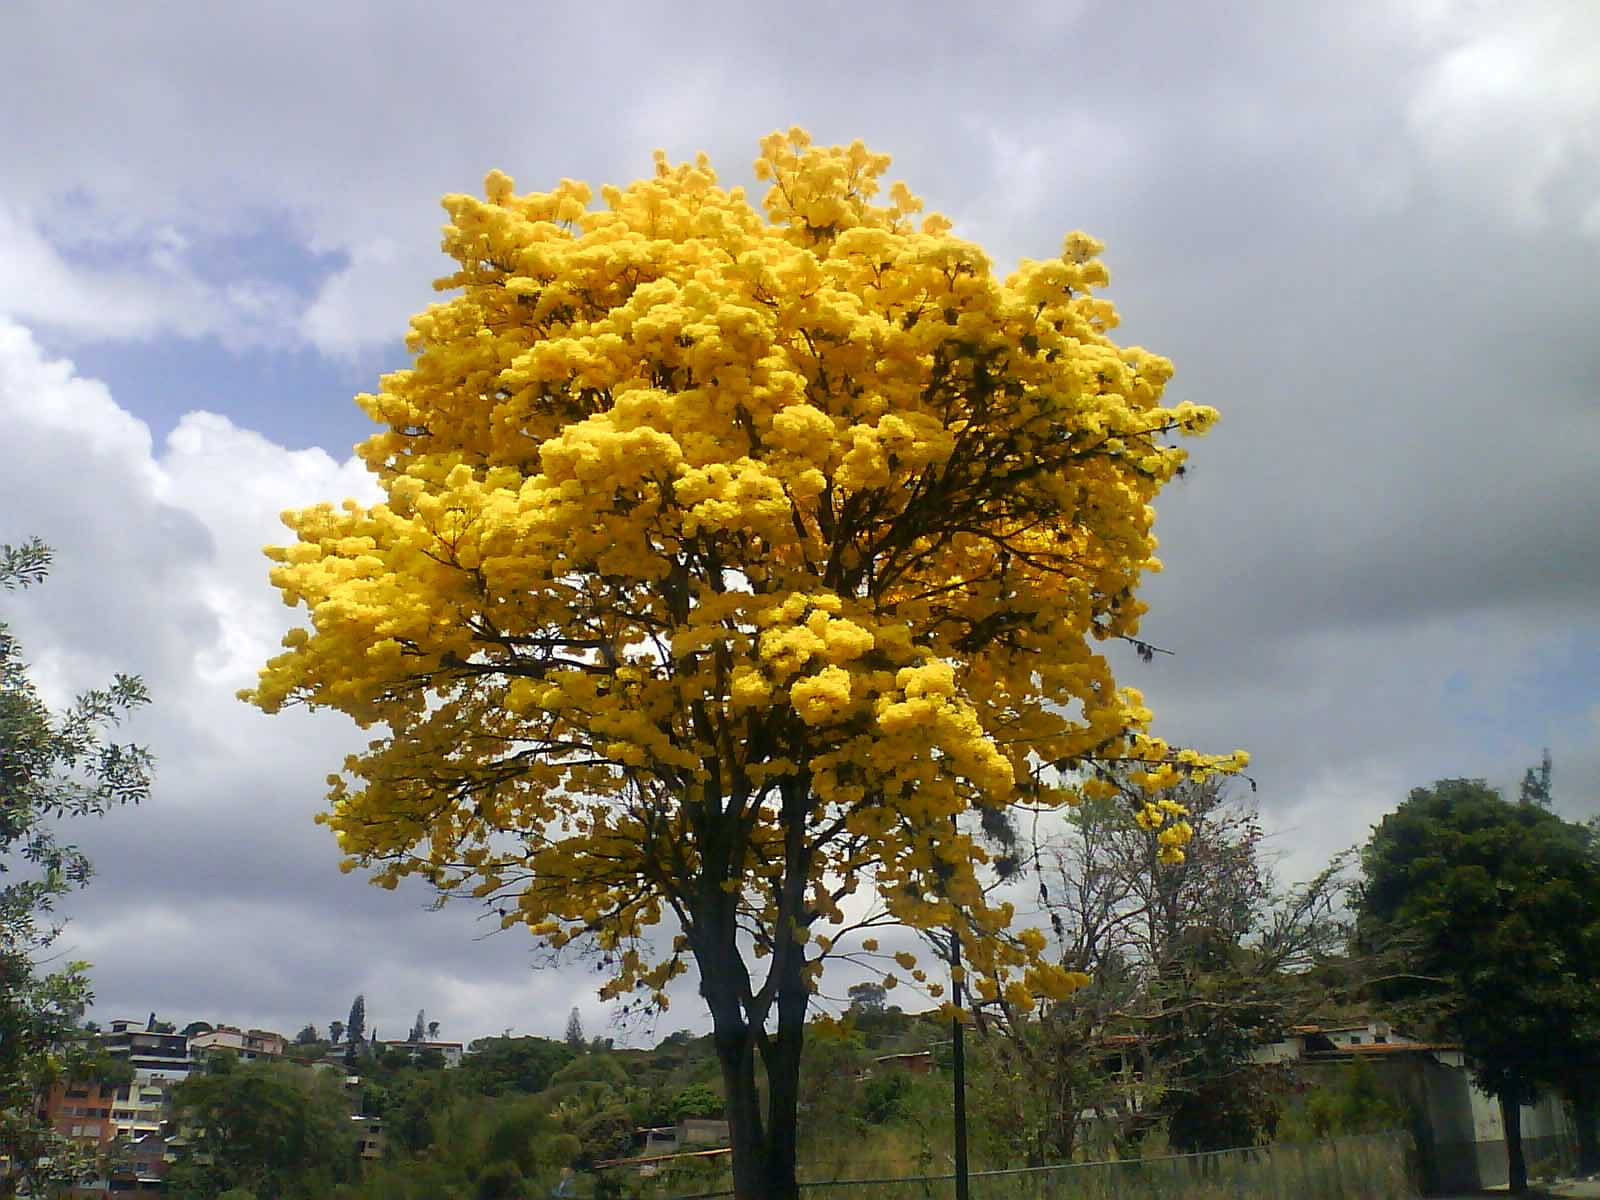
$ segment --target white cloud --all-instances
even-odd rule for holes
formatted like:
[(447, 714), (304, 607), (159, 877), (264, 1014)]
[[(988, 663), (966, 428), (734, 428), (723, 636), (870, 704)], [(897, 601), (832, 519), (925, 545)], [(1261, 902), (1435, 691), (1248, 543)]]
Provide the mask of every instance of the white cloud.
[(115, 242), (79, 247), (86, 259), (115, 253), (122, 265), (108, 266), (69, 257), (27, 213), (0, 208), (0, 259), (7, 267), (0, 275), (0, 313), (59, 329), (76, 337), (98, 339), (139, 339), (167, 333), (190, 338), (213, 336), (231, 347), (283, 344), (290, 339), (295, 302), (288, 289), (263, 279), (239, 279), (220, 284), (207, 283), (188, 262), (189, 246), (181, 233), (170, 227), (131, 231)]
[(1409, 124), (1431, 165), (1442, 175), (1451, 191), (1469, 205), (1486, 200), (1517, 228), (1536, 231), (1555, 221), (1597, 235), (1600, 209), (1600, 29), (1600, 9), (1585, 0), (1556, 0), (1531, 6), (1456, 4), (1439, 7), (1428, 24), (1447, 47), (1424, 75), (1408, 111)]
[(69, 362), (46, 359), (27, 329), (0, 317), (0, 420), (8, 432), (7, 469), (0, 473), (0, 510), (8, 514), (0, 540), (39, 534), (57, 549), (56, 568), (42, 587), (4, 597), (5, 613), (53, 701), (128, 669), (144, 675), (155, 701), (131, 729), (159, 757), (157, 788), (149, 804), (72, 827), (100, 870), (89, 889), (72, 900), (64, 951), (93, 960), (101, 1015), (160, 1011), (173, 1017), (246, 1020), (287, 1030), (341, 1016), (353, 993), (364, 990), (378, 1022), (398, 1030), (423, 1006), (456, 1037), (496, 1032), (508, 1024), (557, 1034), (575, 992), (592, 991), (581, 979), (529, 973), (531, 942), (515, 932), (481, 942), (477, 910), (467, 906), (429, 914), (420, 889), (383, 893), (338, 872), (334, 839), (310, 820), (322, 803), (323, 777), (364, 737), (341, 717), (294, 712), (270, 719), (234, 699), (294, 618), (267, 583), (260, 546), (284, 536), (277, 515), (286, 506), (374, 493), (371, 479), (355, 460), (339, 463), (321, 450), (289, 451), (212, 413), (188, 413), (162, 445), (97, 382), (77, 375)]

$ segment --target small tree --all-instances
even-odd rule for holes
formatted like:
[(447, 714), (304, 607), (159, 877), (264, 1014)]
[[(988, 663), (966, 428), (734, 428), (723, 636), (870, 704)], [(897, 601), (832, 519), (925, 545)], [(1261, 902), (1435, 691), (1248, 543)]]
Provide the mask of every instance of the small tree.
[[(1082, 795), (1054, 771), (1102, 761), (1134, 761), (1165, 855), (1177, 857), (1187, 829), (1158, 797), (1185, 775), (1242, 766), (1167, 747), (1137, 693), (1119, 689), (1095, 641), (1137, 637), (1141, 575), (1155, 566), (1152, 501), (1185, 461), (1175, 439), (1210, 427), (1213, 409), (1161, 402), (1171, 363), (1115, 341), (1098, 242), (1070, 233), (1060, 255), (997, 277), (987, 256), (898, 183), (876, 202), (888, 159), (861, 146), (821, 148), (796, 129), (764, 140), (757, 173), (772, 182), (762, 211), (721, 186), (705, 157), (592, 199), (582, 183), (521, 197), (499, 171), (486, 179), (486, 199), (447, 197), (454, 297), (413, 321), (414, 364), (361, 401), (381, 428), (359, 451), (387, 495), (379, 506), (313, 507), (287, 517), (299, 544), (274, 550), (273, 584), (308, 612), (247, 697), (269, 712), (293, 702), (335, 707), (382, 734), (333, 787), (328, 819), (349, 856), (389, 882), (415, 872), (446, 891), (467, 887), (556, 948), (592, 938), (612, 970), (602, 994), (665, 1007), (667, 983), (696, 964), (728, 1096), (737, 1195), (793, 1197), (799, 1065), (809, 1000), (827, 958), (848, 949), (847, 896), (876, 893), (876, 921), (958, 929), (977, 995), (1064, 996), (1080, 981), (1043, 957), (1042, 940), (1009, 932), (1013, 908), (987, 899), (979, 881), (987, 859), (961, 815), (1009, 807), (1060, 808)], [(648, 931), (670, 914), (680, 934), (657, 943)]]
[(318, 1032), (314, 1024), (309, 1023), (297, 1033), (295, 1040), (298, 1045), (310, 1045), (316, 1043), (319, 1039)]
[(415, 1045), (427, 1041), (427, 1023), (425, 1010), (419, 1009), (407, 1040)]
[(566, 1044), (573, 1049), (580, 1052), (585, 1048), (586, 1041), (579, 1010), (575, 1005), (570, 1011), (566, 1026), (565, 1039)]
[(437, 1041), (440, 1030), (440, 1023), (435, 1020), (430, 1020), (427, 1024), (426, 1034), (429, 1041)]
[(337, 1044), (343, 1036), (346, 1028), (345, 1022), (339, 1020), (335, 1020), (329, 1023), (329, 1039), (331, 1044)]

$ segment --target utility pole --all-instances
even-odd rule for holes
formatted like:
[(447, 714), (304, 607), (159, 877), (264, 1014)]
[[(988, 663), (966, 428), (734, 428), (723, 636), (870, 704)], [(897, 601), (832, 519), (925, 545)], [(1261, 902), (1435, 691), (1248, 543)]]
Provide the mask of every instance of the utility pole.
[(959, 929), (955, 924), (950, 927), (951, 945), (952, 997), (956, 1010), (953, 1020), (953, 1057), (955, 1200), (969, 1200), (969, 1173), (966, 1113), (964, 1041), (964, 1027), (961, 1013), (962, 995), (961, 963)]
[[(955, 1200), (969, 1200), (969, 1172), (966, 1113), (964, 1035), (964, 1024), (961, 1010), (963, 998), (959, 917), (950, 926), (950, 960), (953, 1004), (955, 1008), (953, 1019), (953, 1072)], [(959, 831), (956, 816), (952, 812), (950, 820), (952, 835)]]

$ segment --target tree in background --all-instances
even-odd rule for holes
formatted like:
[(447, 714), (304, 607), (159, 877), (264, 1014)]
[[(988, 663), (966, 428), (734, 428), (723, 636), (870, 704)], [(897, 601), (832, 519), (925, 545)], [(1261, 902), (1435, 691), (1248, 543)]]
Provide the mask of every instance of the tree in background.
[(880, 982), (868, 980), (851, 985), (847, 990), (850, 1011), (857, 1013), (877, 1013), (885, 1010), (887, 1003), (887, 991)]
[(337, 1044), (342, 1038), (346, 1028), (345, 1022), (336, 1020), (329, 1023), (329, 1037), (330, 1043)]
[(1278, 1108), (1272, 1080), (1253, 1066), (1251, 1051), (1296, 1020), (1313, 1019), (1326, 1001), (1306, 979), (1311, 968), (1344, 952), (1348, 929), (1340, 908), (1348, 856), (1342, 856), (1305, 885), (1285, 889), (1272, 876), (1255, 807), (1231, 797), (1217, 781), (1202, 781), (1173, 790), (1193, 830), (1182, 863), (1162, 864), (1159, 836), (1113, 797), (1086, 800), (1070, 814), (1064, 831), (1036, 853), (1040, 907), (1048, 914), (1063, 966), (1088, 976), (1090, 984), (1036, 1014), (1016, 1011), (1002, 999), (979, 1013), (991, 1037), (979, 1052), (989, 1077), (979, 1086), (993, 1118), (1015, 1129), (1030, 1163), (1070, 1160), (1089, 1113), (1119, 1156), (1136, 1154), (1138, 1141), (1164, 1120), (1173, 1147), (1193, 1151), (1252, 1144), (1271, 1129)]
[(570, 1011), (565, 1030), (565, 1041), (567, 1045), (576, 1051), (581, 1052), (585, 1046), (585, 1037), (579, 1010), (575, 1005)]
[(427, 1021), (426, 1031), (428, 1041), (437, 1041), (440, 1030), (440, 1022), (433, 1020)]
[(468, 1086), (479, 1093), (493, 1095), (515, 1092), (536, 1093), (549, 1086), (552, 1076), (574, 1058), (574, 1050), (564, 1043), (537, 1037), (507, 1037), (476, 1039), (469, 1047), (470, 1053), (464, 1058), (461, 1071)]
[(353, 1066), (362, 1051), (365, 1032), (365, 1005), (364, 994), (358, 994), (353, 1001), (345, 1028), (347, 1037), (346, 1062)]
[(1367, 945), (1401, 942), (1409, 951), (1412, 978), (1401, 983), (1399, 996), (1430, 995), (1442, 1004), (1442, 1030), (1464, 1046), (1480, 1085), (1501, 1101), (1512, 1191), (1526, 1190), (1527, 1172), (1521, 1142), (1520, 1105), (1569, 1082), (1573, 1062), (1593, 1061), (1593, 1048), (1600, 1044), (1600, 855), (1590, 829), (1565, 821), (1538, 803), (1509, 803), (1480, 779), (1447, 779), (1416, 790), (1377, 826), (1361, 857), (1360, 932)]
[[(78, 1181), (84, 1163), (36, 1114), (36, 1097), (57, 1078), (85, 1067), (85, 1052), (70, 1039), (92, 997), (85, 963), (70, 962), (47, 974), (38, 965), (61, 931), (53, 913), (57, 900), (89, 882), (92, 866), (77, 848), (60, 840), (54, 825), (59, 819), (102, 814), (113, 806), (143, 800), (149, 793), (151, 758), (141, 747), (109, 741), (108, 732), (149, 699), (139, 679), (118, 674), (109, 688), (83, 693), (64, 713), (52, 714), (40, 697), (8, 625), (0, 621), (0, 1196), (49, 1193), (58, 1185)], [(52, 553), (42, 542), (33, 539), (18, 546), (0, 545), (0, 590), (8, 592), (41, 583), (48, 573)]]
[[(1060, 255), (997, 278), (987, 257), (898, 183), (876, 203), (888, 159), (857, 145), (822, 149), (799, 130), (765, 139), (756, 172), (771, 183), (762, 211), (719, 185), (705, 157), (592, 199), (582, 183), (519, 197), (505, 174), (489, 174), (485, 199), (446, 197), (454, 297), (412, 320), (413, 363), (360, 401), (382, 429), (359, 448), (386, 499), (289, 514), (298, 544), (273, 550), (273, 584), (308, 612), (247, 697), (270, 713), (295, 702), (336, 708), (383, 733), (333, 786), (327, 818), (349, 857), (388, 884), (415, 873), (447, 892), (466, 887), (555, 948), (592, 938), (613, 970), (602, 994), (665, 1006), (665, 986), (694, 960), (710, 1012), (728, 1100), (737, 1195), (794, 1196), (796, 1100), (805, 1015), (824, 960), (846, 949), (845, 898), (864, 890), (882, 900), (874, 920), (958, 931), (978, 996), (1008, 995), (1018, 1009), (1077, 985), (979, 884), (987, 854), (957, 818), (976, 809), (1065, 807), (1082, 794), (1055, 772), (1100, 761), (1137, 763), (1141, 809), (1175, 859), (1188, 830), (1163, 791), (1187, 776), (1242, 767), (1243, 754), (1210, 759), (1154, 739), (1141, 696), (1118, 687), (1095, 641), (1135, 637), (1144, 608), (1134, 593), (1155, 552), (1152, 500), (1186, 459), (1173, 440), (1208, 429), (1215, 410), (1160, 400), (1172, 364), (1140, 348), (1116, 345), (1098, 242), (1071, 233)], [(659, 954), (648, 931), (669, 913), (682, 933)]]
[(310, 1045), (316, 1043), (319, 1039), (318, 1032), (314, 1024), (307, 1023), (297, 1034), (295, 1040), (298, 1045)]
[(412, 1028), (407, 1039), (413, 1044), (423, 1043), (427, 1038), (427, 1023), (425, 1010), (419, 1009)]
[(323, 1073), (281, 1064), (244, 1064), (224, 1073), (193, 1075), (173, 1089), (173, 1116), (189, 1131), (180, 1159), (165, 1178), (164, 1191), (178, 1200), (204, 1200), (236, 1187), (266, 1200), (319, 1200), (352, 1174), (354, 1166), (348, 1107), (339, 1082)]
[(1552, 802), (1551, 782), (1552, 778), (1552, 760), (1550, 752), (1547, 748), (1542, 754), (1540, 763), (1536, 767), (1527, 768), (1518, 790), (1520, 803), (1537, 805), (1548, 808)]

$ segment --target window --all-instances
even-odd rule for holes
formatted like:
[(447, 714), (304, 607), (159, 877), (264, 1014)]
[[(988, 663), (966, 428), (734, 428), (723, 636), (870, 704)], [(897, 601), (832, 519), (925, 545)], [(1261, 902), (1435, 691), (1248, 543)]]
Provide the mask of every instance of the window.
[(1349, 1044), (1354, 1045), (1358, 1045), (1362, 1043), (1362, 1037), (1359, 1035), (1351, 1035), (1349, 1039)]

